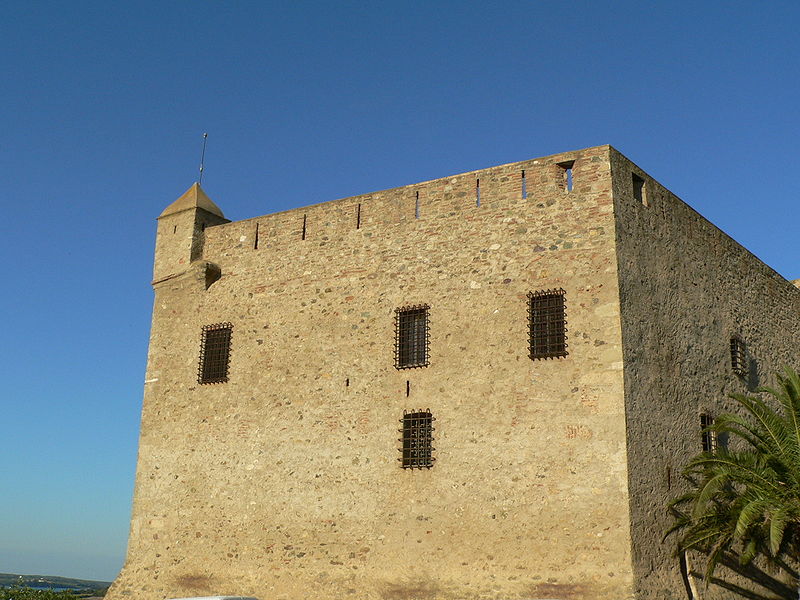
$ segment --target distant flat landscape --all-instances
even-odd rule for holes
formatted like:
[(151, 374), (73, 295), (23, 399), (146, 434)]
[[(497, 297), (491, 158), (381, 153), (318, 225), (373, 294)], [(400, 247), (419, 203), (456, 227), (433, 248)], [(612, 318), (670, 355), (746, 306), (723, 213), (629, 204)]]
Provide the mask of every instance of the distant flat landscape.
[(112, 582), (68, 578), (55, 576), (27, 575), (0, 573), (0, 587), (10, 587), (17, 584), (32, 588), (51, 589), (66, 589), (78, 591), (100, 590), (110, 586)]

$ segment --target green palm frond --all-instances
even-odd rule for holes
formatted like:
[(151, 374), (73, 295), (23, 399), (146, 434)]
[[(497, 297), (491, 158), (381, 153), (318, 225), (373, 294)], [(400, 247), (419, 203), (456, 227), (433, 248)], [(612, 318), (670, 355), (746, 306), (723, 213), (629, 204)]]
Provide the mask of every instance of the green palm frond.
[(773, 556), (777, 556), (784, 539), (784, 534), (786, 530), (787, 520), (788, 515), (786, 510), (778, 509), (772, 516), (770, 520), (769, 535), (770, 547), (770, 551)]
[(751, 539), (745, 544), (740, 557), (740, 563), (744, 565), (750, 563), (755, 557), (759, 552), (758, 545), (755, 539)]
[(708, 502), (718, 494), (721, 487), (729, 480), (729, 476), (725, 473), (719, 473), (708, 480), (699, 492), (694, 498), (694, 506), (692, 515), (695, 519), (701, 517), (706, 508)]
[(741, 539), (745, 538), (748, 531), (759, 522), (763, 520), (763, 516), (765, 509), (769, 506), (765, 500), (758, 498), (746, 503), (738, 512), (738, 519), (734, 531), (735, 536)]
[(724, 557), (736, 555), (742, 564), (747, 564), (759, 555), (780, 565), (800, 562), (800, 375), (787, 367), (778, 378), (777, 388), (758, 388), (767, 398), (741, 395), (731, 396), (743, 408), (743, 415), (722, 414), (708, 430), (740, 440), (735, 451), (721, 447), (714, 451), (698, 454), (686, 464), (683, 473), (689, 484), (689, 491), (671, 501), (668, 506), (673, 516), (673, 523), (664, 535), (677, 537), (677, 552), (696, 550), (706, 555), (706, 581), (710, 580), (715, 568)]

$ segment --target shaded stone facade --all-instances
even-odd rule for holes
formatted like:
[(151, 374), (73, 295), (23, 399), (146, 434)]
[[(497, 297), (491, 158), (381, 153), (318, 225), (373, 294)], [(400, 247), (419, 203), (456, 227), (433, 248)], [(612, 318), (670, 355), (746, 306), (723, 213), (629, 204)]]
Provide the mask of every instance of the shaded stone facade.
[[(677, 491), (680, 463), (700, 450), (699, 415), (733, 409), (725, 395), (745, 390), (783, 364), (798, 364), (792, 341), (800, 336), (800, 291), (735, 243), (608, 145), (492, 168), (231, 223), (196, 184), (159, 216), (154, 273), (155, 297), (128, 559), (108, 597), (155, 599), (227, 593), (270, 599), (675, 599), (688, 597), (670, 545), (659, 543), (668, 522), (663, 506)], [(534, 360), (529, 357), (529, 292), (564, 290), (568, 356)], [(396, 308), (428, 305), (428, 366), (396, 369)], [(434, 419), (432, 468), (402, 469), (403, 412), (429, 409)], [(198, 383), (202, 327), (230, 323), (230, 354), (225, 383)], [(734, 334), (745, 340), (751, 369), (744, 378), (731, 373), (729, 343)]]

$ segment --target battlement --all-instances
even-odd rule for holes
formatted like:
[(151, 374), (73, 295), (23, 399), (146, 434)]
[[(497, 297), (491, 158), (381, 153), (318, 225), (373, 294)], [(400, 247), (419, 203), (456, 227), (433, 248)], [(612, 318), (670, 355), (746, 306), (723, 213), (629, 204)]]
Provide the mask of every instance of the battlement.
[[(637, 206), (643, 218), (652, 222), (656, 219), (666, 226), (684, 229), (686, 237), (717, 252), (746, 253), (778, 279), (782, 277), (611, 146), (603, 145), (500, 165), (379, 191), (314, 204), (232, 222), (224, 218), (218, 207), (200, 190), (203, 201), (199, 206), (215, 214), (205, 214), (209, 225), (200, 226), (201, 240), (194, 240), (194, 248), (200, 247), (205, 260), (247, 261), (246, 255), (252, 250), (284, 252), (288, 249), (298, 250), (297, 243), (322, 248), (342, 242), (348, 245), (367, 243), (376, 236), (398, 236), (404, 231), (432, 235), (447, 235), (447, 228), (462, 222), (504, 222), (511, 225), (525, 221), (557, 204), (559, 219), (574, 215), (583, 221), (613, 213), (612, 188), (598, 194), (597, 182), (612, 179), (612, 163), (617, 186), (614, 192), (618, 200)], [(161, 218), (178, 207), (185, 211), (185, 194), (163, 212)], [(587, 239), (577, 239), (567, 243), (573, 248), (587, 247)], [(202, 254), (195, 250), (194, 259)], [(220, 221), (212, 221), (218, 213)]]
[(602, 175), (607, 175), (609, 146), (591, 148), (491, 167), (385, 190), (325, 202), (230, 223), (222, 227), (216, 227), (210, 235), (219, 244), (265, 249), (299, 241), (329, 242), (355, 231), (368, 236), (396, 227), (423, 225), (435, 220), (452, 219), (471, 219), (489, 214), (500, 215), (524, 203), (534, 208), (542, 208), (554, 202), (552, 195), (559, 195), (564, 201), (575, 200), (577, 209), (582, 207), (583, 195)]

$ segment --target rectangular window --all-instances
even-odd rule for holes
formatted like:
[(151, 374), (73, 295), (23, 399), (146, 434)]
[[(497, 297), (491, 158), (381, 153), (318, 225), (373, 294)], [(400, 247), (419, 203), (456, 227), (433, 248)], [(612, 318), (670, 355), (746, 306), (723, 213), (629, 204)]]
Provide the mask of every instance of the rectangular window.
[(702, 452), (714, 452), (717, 448), (717, 433), (708, 429), (710, 427), (714, 424), (714, 418), (707, 414), (700, 414), (701, 436)]
[(646, 193), (645, 180), (634, 173), (632, 176), (632, 182), (634, 199), (639, 202), (646, 206), (648, 205)]
[(200, 356), (198, 374), (198, 380), (199, 384), (220, 383), (227, 382), (232, 328), (231, 323), (220, 323), (218, 324), (204, 326), (202, 330)]
[(429, 339), (428, 313), (429, 305), (419, 305), (400, 308), (395, 309), (395, 331), (396, 335), (395, 354), (395, 368), (400, 369), (422, 367), (429, 366), (429, 355), (428, 351)]
[(738, 337), (735, 336), (730, 339), (730, 348), (731, 366), (734, 373), (740, 376), (747, 376), (748, 371), (745, 347), (744, 342)]
[(528, 294), (529, 302), (529, 355), (531, 359), (538, 359), (568, 356), (566, 340), (567, 336), (565, 302), (565, 293), (563, 289), (532, 292)]
[(432, 446), (434, 429), (432, 424), (434, 419), (429, 410), (414, 412), (405, 412), (401, 421), (402, 446), (401, 450), (402, 456), (399, 460), (403, 468), (432, 468), (434, 459), (432, 453), (434, 449)]

